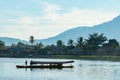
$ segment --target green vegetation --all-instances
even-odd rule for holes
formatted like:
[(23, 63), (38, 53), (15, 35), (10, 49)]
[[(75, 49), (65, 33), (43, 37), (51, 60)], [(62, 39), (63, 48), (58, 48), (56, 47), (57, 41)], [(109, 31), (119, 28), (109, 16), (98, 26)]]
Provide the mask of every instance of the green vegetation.
[(0, 50), (3, 50), (5, 46), (4, 42), (0, 40)]
[(86, 56), (72, 55), (38, 55), (40, 56), (35, 56), (32, 58), (52, 58), (56, 59), (54, 58), (59, 59), (74, 59), (87, 60), (101, 60), (114, 61), (120, 61), (120, 56)]
[(56, 41), (56, 46), (55, 44), (49, 45), (45, 45), (40, 42), (41, 43), (35, 43), (35, 41), (34, 36), (30, 36), (29, 40), (30, 42), (30, 44), (25, 44), (21, 42), (19, 42), (10, 46), (5, 46), (5, 43), (2, 41), (0, 41), (0, 57), (26, 57), (43, 58), (61, 58), (76, 59), (80, 59), (97, 60), (111, 60), (115, 61), (120, 60), (120, 47), (119, 42), (115, 39), (110, 39), (108, 40), (106, 36), (103, 35), (105, 34), (92, 33), (91, 35), (90, 33), (87, 39), (85, 39), (82, 37), (80, 37), (75, 41), (71, 39), (69, 39), (67, 44), (66, 46), (62, 40), (60, 40)]

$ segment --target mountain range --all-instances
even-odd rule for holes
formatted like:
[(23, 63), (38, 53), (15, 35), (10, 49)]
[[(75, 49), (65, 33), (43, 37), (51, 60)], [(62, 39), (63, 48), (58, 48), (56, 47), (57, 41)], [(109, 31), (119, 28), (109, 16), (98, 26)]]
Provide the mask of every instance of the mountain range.
[[(97, 25), (91, 26), (93, 27), (87, 26), (81, 26), (71, 29), (68, 30), (61, 33), (56, 36), (52, 37), (46, 39), (36, 40), (36, 43), (42, 42), (42, 43), (47, 45), (48, 44), (55, 44), (57, 40), (61, 40), (65, 43), (67, 43), (69, 39), (73, 39), (74, 41), (78, 40), (76, 39), (82, 36), (83, 38), (87, 38), (89, 34), (93, 33), (97, 33), (101, 34), (102, 33), (109, 39), (118, 39), (116, 40), (120, 41), (120, 16), (117, 16), (117, 17), (110, 21)], [(17, 39), (5, 37), (0, 37), (0, 40), (4, 41), (6, 44), (7, 45), (11, 45), (13, 43), (15, 44), (21, 41), (21, 42), (26, 43), (28, 43), (28, 41)]]
[(27, 41), (18, 39), (9, 37), (0, 37), (0, 40), (5, 42), (5, 45), (9, 45), (16, 44), (19, 42), (22, 42), (26, 44), (27, 43), (29, 42)]
[(102, 33), (109, 39), (118, 39), (116, 40), (120, 41), (120, 16), (117, 16), (117, 17), (110, 21), (97, 25), (96, 25), (92, 27), (88, 26), (83, 26), (82, 28), (82, 26), (71, 29), (68, 30), (62, 33), (61, 33), (58, 35), (54, 37), (51, 37), (47, 39), (39, 40), (37, 41), (40, 41), (46, 44), (52, 44), (56, 43), (57, 40), (61, 40), (66, 43), (68, 43), (66, 42), (70, 39), (76, 40), (74, 41), (78, 40), (76, 39), (82, 36), (83, 38), (87, 38), (89, 34), (93, 33), (97, 33), (101, 34)]

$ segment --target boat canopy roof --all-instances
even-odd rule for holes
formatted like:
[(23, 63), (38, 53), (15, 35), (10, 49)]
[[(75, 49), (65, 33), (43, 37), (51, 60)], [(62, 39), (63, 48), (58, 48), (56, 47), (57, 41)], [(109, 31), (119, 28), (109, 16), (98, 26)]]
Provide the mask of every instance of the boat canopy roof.
[(49, 62), (45, 61), (47, 62), (41, 61), (31, 61), (31, 64), (64, 64), (69, 63), (73, 63), (75, 61), (60, 61), (62, 62), (58, 61), (47, 61)]

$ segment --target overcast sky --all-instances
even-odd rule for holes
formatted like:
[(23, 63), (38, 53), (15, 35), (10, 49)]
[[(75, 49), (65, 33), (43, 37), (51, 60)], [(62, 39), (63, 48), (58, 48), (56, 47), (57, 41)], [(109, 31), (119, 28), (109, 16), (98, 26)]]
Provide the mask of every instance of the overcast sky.
[(32, 34), (35, 38), (36, 39), (41, 39), (51, 37), (56, 35), (66, 30), (80, 26), (91, 26), (105, 22), (111, 20), (120, 14), (120, 0), (0, 0), (0, 37), (10, 37), (23, 39), (27, 40)]

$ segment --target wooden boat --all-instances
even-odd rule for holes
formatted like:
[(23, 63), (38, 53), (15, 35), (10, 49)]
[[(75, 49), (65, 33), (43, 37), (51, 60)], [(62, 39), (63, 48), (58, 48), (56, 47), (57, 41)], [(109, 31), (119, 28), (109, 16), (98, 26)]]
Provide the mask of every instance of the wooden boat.
[(16, 65), (17, 68), (73, 68), (73, 66), (51, 66), (39, 65), (34, 65), (30, 66), (32, 65), (27, 66), (23, 65)]
[(50, 61), (52, 62), (48, 62), (36, 61), (32, 61), (31, 60), (30, 65), (16, 65), (17, 68), (73, 68), (73, 66), (72, 65), (66, 66), (65, 66), (62, 64), (72, 63), (75, 61), (66, 61), (58, 62), (54, 62)]

